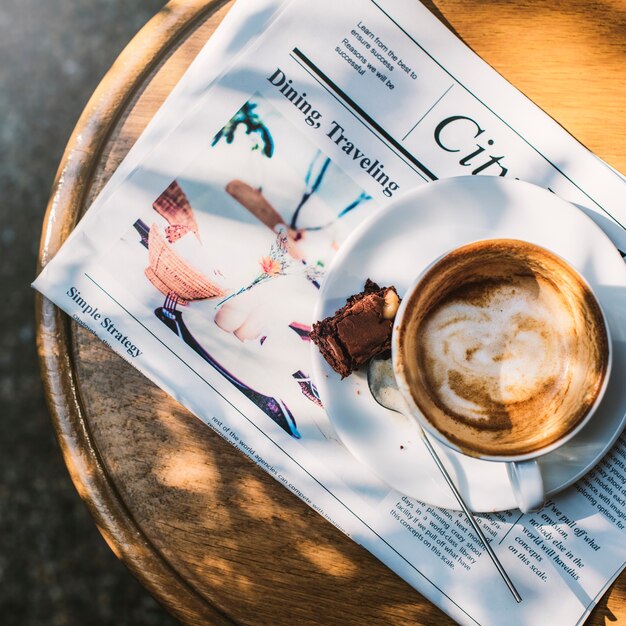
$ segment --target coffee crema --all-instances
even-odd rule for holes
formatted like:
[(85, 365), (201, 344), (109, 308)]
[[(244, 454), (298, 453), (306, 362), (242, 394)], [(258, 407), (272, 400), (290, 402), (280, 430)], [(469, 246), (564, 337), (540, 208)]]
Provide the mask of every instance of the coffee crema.
[(406, 304), (398, 339), (401, 367), (415, 404), (436, 430), (467, 454), (482, 456), (513, 456), (536, 452), (559, 440), (573, 430), (591, 409), (602, 387), (608, 364), (609, 342), (600, 306), (583, 279), (563, 260), (539, 246), (521, 241), (500, 239), (475, 242), (455, 250), (434, 264), (422, 278)]

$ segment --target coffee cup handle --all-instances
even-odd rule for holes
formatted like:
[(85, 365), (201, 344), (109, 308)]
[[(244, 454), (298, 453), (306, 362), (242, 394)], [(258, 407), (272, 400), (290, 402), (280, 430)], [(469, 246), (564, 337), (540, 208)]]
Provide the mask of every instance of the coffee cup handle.
[(539, 510), (543, 506), (545, 499), (545, 492), (540, 468), (538, 463), (535, 459), (527, 461), (507, 463), (507, 471), (509, 478), (517, 504), (522, 513), (527, 513)]

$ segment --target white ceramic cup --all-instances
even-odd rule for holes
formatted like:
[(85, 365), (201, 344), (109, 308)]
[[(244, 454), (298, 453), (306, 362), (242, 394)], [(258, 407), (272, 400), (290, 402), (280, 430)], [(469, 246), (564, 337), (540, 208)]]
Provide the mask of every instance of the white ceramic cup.
[(520, 510), (525, 513), (541, 508), (545, 500), (545, 492), (540, 467), (536, 459), (555, 450), (576, 436), (592, 418), (601, 402), (609, 380), (612, 363), (611, 341), (606, 317), (598, 300), (587, 281), (570, 265), (556, 254), (546, 251), (561, 260), (578, 277), (597, 304), (606, 336), (606, 358), (603, 378), (592, 403), (573, 428), (557, 439), (551, 441), (548, 445), (523, 454), (486, 454), (462, 448), (437, 429), (417, 405), (409, 384), (403, 362), (401, 340), (403, 325), (409, 306), (413, 306), (411, 296), (424, 287), (424, 280), (428, 278), (430, 271), (454, 251), (450, 251), (435, 260), (422, 271), (405, 293), (395, 318), (392, 341), (392, 359), (395, 380), (406, 406), (406, 413), (417, 421), (424, 430), (447, 447), (459, 453), (490, 462), (506, 462), (511, 487)]

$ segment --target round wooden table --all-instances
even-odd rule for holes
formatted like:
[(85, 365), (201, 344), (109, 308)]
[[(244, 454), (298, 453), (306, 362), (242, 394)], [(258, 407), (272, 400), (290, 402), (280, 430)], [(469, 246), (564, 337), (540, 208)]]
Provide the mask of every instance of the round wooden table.
[[(38, 298), (38, 349), (52, 418), (70, 475), (111, 549), (170, 612), (186, 624), (452, 624), (449, 619), (362, 548), (355, 544), (57, 309), (48, 300)], [(439, 0), (426, 4), (481, 56), (599, 156), (626, 173), (626, 0), (604, 2), (528, 0), (516, 3), (475, 0)], [(61, 162), (43, 227), (40, 262), (43, 267), (52, 257), (229, 8), (224, 1), (172, 0), (134, 39), (99, 86), (80, 119)], [(626, 575), (622, 574), (588, 620), (588, 624), (626, 623)]]

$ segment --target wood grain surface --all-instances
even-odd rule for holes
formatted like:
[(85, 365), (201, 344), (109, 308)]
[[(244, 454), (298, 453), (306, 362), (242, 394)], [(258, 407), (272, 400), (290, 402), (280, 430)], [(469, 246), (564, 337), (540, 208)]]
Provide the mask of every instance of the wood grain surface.
[[(53, 423), (71, 476), (108, 544), (160, 602), (185, 624), (442, 624), (454, 623), (364, 550), (352, 542), (93, 337), (70, 321), (48, 301), (38, 298), (38, 350)], [(425, 4), (450, 26), (471, 48), (599, 156), (626, 173), (626, 0), (552, 2), (493, 0), (437, 0)], [(132, 41), (94, 94), (71, 137), (59, 169), (43, 227), (40, 266), (47, 264), (231, 5), (222, 1), (173, 0)], [(587, 624), (626, 623), (626, 577), (624, 573), (594, 611)]]

